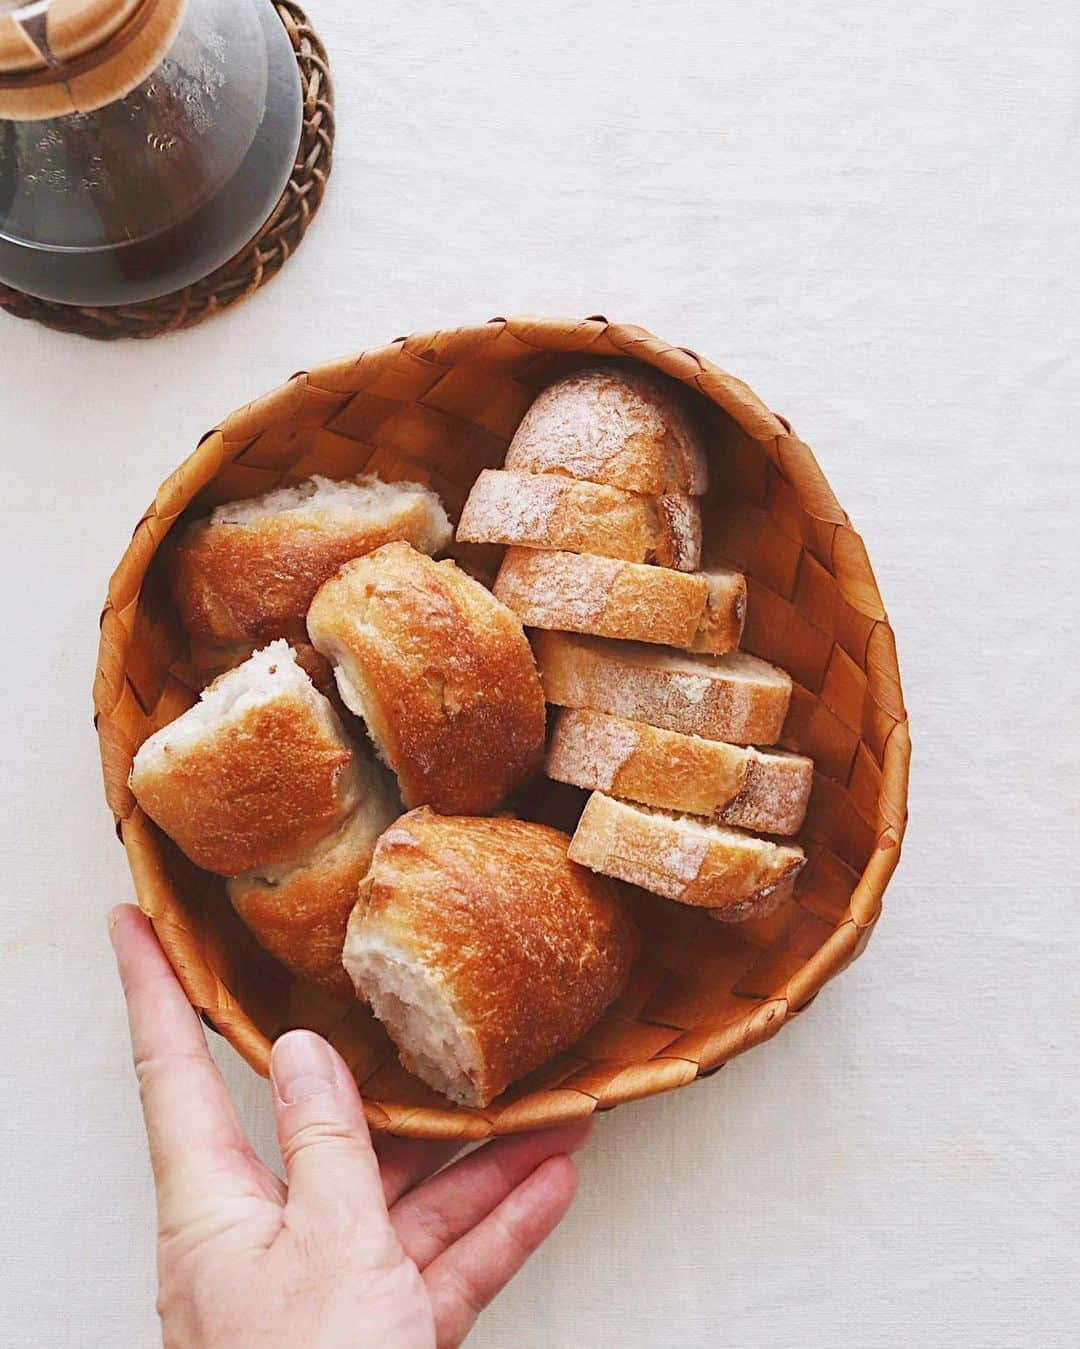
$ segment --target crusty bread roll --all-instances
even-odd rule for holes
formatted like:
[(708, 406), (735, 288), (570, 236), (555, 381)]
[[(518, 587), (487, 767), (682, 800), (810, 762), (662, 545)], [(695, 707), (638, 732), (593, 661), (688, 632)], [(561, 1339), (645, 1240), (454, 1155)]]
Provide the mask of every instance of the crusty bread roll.
[(331, 660), (343, 702), (364, 719), (379, 754), (397, 776), (406, 807), (428, 804), (445, 813), (492, 811), (511, 790), (540, 766), (545, 722), (544, 698), (530, 649), (518, 618), (450, 560), (437, 563), (403, 543), (393, 543), (345, 565), (316, 595), (307, 618), (312, 644)]
[(635, 930), (621, 906), (617, 887), (567, 860), (568, 836), (547, 827), (508, 818), (443, 817), (422, 808), (404, 816), (381, 836), (348, 927), (344, 966), (396, 1044), (404, 1067), (459, 1104), (483, 1108), (512, 1082), (573, 1043), (589, 1028), (624, 985), (636, 950)]
[(362, 786), (352, 748), (328, 700), (315, 689), (284, 640), (278, 640), (211, 684), (192, 708), (147, 739), (135, 755), (130, 785), (142, 809), (202, 868), (228, 876), (295, 859), (343, 822), (358, 803)]
[(229, 879), (226, 889), (236, 910), (262, 946), (291, 971), (335, 994), (352, 997), (353, 986), (342, 965), (342, 952), (348, 919), (357, 899), (358, 885), (369, 868), (378, 835), (400, 814), (400, 802), (383, 769), (362, 760), (363, 795), (359, 805), (337, 831), (321, 841), (302, 859)]
[(386, 483), (372, 475), (340, 483), (319, 477), (250, 499), (217, 507), (207, 521), (193, 523), (183, 532), (170, 557), (170, 584), (178, 612), (191, 635), (205, 642), (233, 643), (279, 636), (302, 637), (304, 617), (317, 588), (347, 561), (392, 540), (405, 539), (424, 552), (439, 552), (451, 539), (451, 525), (437, 496), (428, 488), (413, 482)]
[(708, 817), (727, 825), (781, 835), (795, 834), (803, 824), (813, 780), (813, 763), (809, 758), (781, 750), (758, 750), (676, 732), (590, 710), (562, 709), (555, 723), (546, 756), (546, 773), (557, 781), (658, 807)]
[(739, 744), (772, 744), (779, 738), (791, 696), (791, 678), (782, 670), (741, 651), (715, 657), (684, 654), (649, 645), (537, 630), (531, 635), (547, 701), (562, 706), (591, 709), (692, 735)]
[(561, 379), (540, 393), (521, 422), (505, 457), (506, 469), (535, 473), (561, 473), (650, 495), (672, 492), (703, 494), (708, 484), (705, 449), (679, 386), (643, 366), (590, 368)]
[(789, 884), (805, 862), (804, 852), (795, 844), (781, 843), (694, 817), (624, 802), (595, 791), (587, 802), (569, 848), (569, 857), (594, 871), (625, 881), (684, 904), (705, 908), (728, 922), (766, 915), (790, 892)]
[(591, 555), (509, 548), (494, 584), (494, 594), (516, 612), (527, 627), (552, 629), (667, 645), (689, 650), (719, 654), (738, 648), (746, 610), (746, 581), (739, 572), (724, 570), (689, 573)]
[(555, 474), (528, 474), (486, 469), (479, 474), (466, 501), (455, 536), (459, 542), (513, 545), (588, 553), (692, 571), (700, 564), (701, 520), (697, 499), (685, 494), (648, 496)]

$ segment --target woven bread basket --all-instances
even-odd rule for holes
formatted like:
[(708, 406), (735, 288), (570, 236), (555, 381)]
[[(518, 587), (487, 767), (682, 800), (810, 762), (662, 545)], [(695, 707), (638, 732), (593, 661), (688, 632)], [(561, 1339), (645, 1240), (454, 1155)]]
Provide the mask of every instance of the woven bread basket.
[[(692, 1082), (773, 1035), (864, 948), (878, 917), (904, 834), (910, 746), (894, 641), (865, 549), (807, 447), (740, 382), (689, 350), (672, 346), (641, 329), (594, 317), (583, 320), (523, 318), (415, 336), (307, 371), (228, 417), (160, 487), (108, 586), (94, 696), (106, 795), (127, 853), (135, 889), (194, 1007), (263, 1075), (273, 1039), (291, 1026), (305, 1025), (327, 1035), (354, 1069), (372, 1126), (402, 1135), (473, 1139), (566, 1121)], [(259, 948), (230, 908), (221, 879), (195, 869), (138, 809), (127, 784), (133, 755), (146, 736), (181, 713), (198, 696), (184, 636), (170, 605), (157, 554), (181, 513), (256, 494), (316, 473), (341, 478), (363, 471), (427, 482), (439, 492), (455, 519), (479, 469), (499, 465), (515, 427), (538, 390), (559, 376), (601, 360), (643, 361), (695, 391), (710, 447), (712, 486), (704, 504), (706, 552), (745, 570), (750, 588), (745, 648), (790, 670), (796, 685), (782, 743), (815, 758), (815, 787), (801, 840), (810, 858), (797, 897), (766, 918), (737, 925), (717, 924), (686, 908), (643, 896), (636, 908), (647, 939), (626, 991), (583, 1040), (481, 1111), (451, 1106), (403, 1071), (384, 1032), (361, 1004), (345, 1006), (291, 976)], [(548, 787), (530, 806), (558, 825), (571, 789)]]

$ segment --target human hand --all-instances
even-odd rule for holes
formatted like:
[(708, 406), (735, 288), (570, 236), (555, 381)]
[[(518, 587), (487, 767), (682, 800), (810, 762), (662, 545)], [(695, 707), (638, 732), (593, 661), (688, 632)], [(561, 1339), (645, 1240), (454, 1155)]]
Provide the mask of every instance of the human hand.
[(200, 1025), (146, 918), (132, 905), (122, 905), (110, 915), (110, 932), (124, 989), (157, 1195), (159, 1308), (166, 1349), (296, 1349), (423, 1349), (459, 1345), (483, 1308), (562, 1219), (576, 1190), (576, 1172), (569, 1156), (587, 1137), (588, 1122), (494, 1141), (434, 1175), (458, 1151), (455, 1144), (369, 1135), (355, 1081), (339, 1055), (312, 1031), (291, 1031), (275, 1042), (271, 1062), (276, 1122), (287, 1185), (257, 1158), (240, 1126)]

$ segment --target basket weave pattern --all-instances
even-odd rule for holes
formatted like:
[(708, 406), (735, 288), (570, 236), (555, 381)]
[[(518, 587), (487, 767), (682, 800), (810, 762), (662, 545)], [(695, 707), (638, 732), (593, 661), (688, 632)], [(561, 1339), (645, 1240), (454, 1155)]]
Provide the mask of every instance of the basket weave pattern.
[(0, 284), (0, 306), (13, 316), (34, 320), (48, 327), (101, 340), (154, 337), (193, 326), (252, 294), (276, 275), (298, 247), (323, 200), (331, 167), (334, 132), (334, 101), (326, 50), (301, 8), (291, 0), (280, 0), (274, 5), (292, 43), (299, 70), (303, 94), (302, 128), (297, 158), (280, 200), (255, 236), (239, 252), (210, 275), (178, 291), (134, 304), (100, 308), (63, 304), (32, 296)]
[[(807, 447), (741, 383), (691, 351), (671, 346), (642, 329), (596, 319), (496, 319), (483, 326), (423, 334), (313, 369), (228, 417), (162, 485), (109, 584), (94, 696), (106, 794), (128, 856), (136, 890), (194, 1006), (264, 1075), (273, 1038), (295, 1024), (314, 1028), (332, 1039), (358, 1077), (372, 1126), (405, 1135), (471, 1139), (564, 1121), (691, 1082), (772, 1036), (865, 947), (881, 909), (884, 890), (897, 862), (905, 824), (910, 745), (893, 638), (864, 546)], [(642, 361), (696, 389), (709, 434), (713, 485), (704, 503), (706, 560), (725, 560), (747, 573), (750, 594), (744, 648), (788, 668), (796, 684), (782, 743), (816, 759), (815, 785), (802, 840), (809, 858), (799, 894), (767, 918), (733, 926), (714, 923), (684, 907), (643, 898), (637, 915), (647, 937), (627, 990), (586, 1038), (482, 1111), (453, 1107), (402, 1071), (386, 1035), (362, 1005), (346, 1006), (294, 979), (260, 950), (229, 907), (221, 880), (196, 870), (142, 814), (127, 787), (133, 754), (146, 736), (188, 707), (197, 693), (186, 668), (187, 648), (154, 558), (181, 512), (247, 496), (318, 473), (338, 478), (365, 471), (428, 482), (456, 516), (479, 469), (498, 465), (520, 417), (539, 389), (563, 374), (605, 358)]]

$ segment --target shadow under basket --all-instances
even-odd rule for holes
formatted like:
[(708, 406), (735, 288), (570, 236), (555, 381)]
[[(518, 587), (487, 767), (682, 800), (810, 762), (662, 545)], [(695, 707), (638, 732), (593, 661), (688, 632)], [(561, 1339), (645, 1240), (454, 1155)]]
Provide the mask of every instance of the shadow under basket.
[[(743, 384), (694, 353), (659, 340), (644, 330), (595, 317), (582, 320), (522, 318), (415, 336), (310, 370), (228, 417), (158, 489), (108, 587), (94, 696), (107, 799), (116, 819), (139, 898), (194, 1007), (264, 1076), (273, 1039), (291, 1027), (308, 1026), (333, 1041), (357, 1076), (372, 1126), (403, 1135), (468, 1140), (564, 1122), (692, 1082), (773, 1035), (866, 946), (897, 862), (905, 824), (910, 746), (894, 641), (865, 549), (808, 448)], [(479, 470), (499, 465), (518, 422), (540, 388), (570, 371), (601, 361), (642, 362), (691, 389), (709, 444), (712, 485), (703, 505), (706, 560), (730, 562), (746, 573), (750, 591), (744, 648), (789, 670), (796, 684), (781, 744), (814, 757), (815, 783), (801, 840), (809, 857), (797, 895), (765, 919), (727, 926), (685, 907), (641, 895), (635, 906), (646, 940), (623, 995), (579, 1043), (510, 1089), (485, 1111), (452, 1106), (402, 1070), (386, 1034), (363, 1005), (341, 1003), (292, 976), (262, 951), (230, 908), (221, 878), (197, 870), (140, 811), (127, 785), (133, 756), (145, 737), (180, 714), (197, 696), (186, 640), (169, 600), (158, 553), (178, 517), (318, 474), (340, 479), (362, 472), (429, 483), (455, 519)], [(570, 828), (579, 803), (570, 789), (541, 785), (521, 812)], [(481, 572), (499, 553), (462, 549), (463, 560)]]

